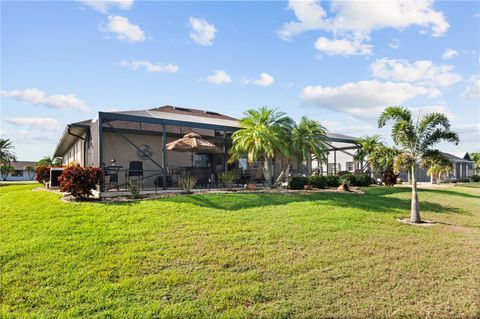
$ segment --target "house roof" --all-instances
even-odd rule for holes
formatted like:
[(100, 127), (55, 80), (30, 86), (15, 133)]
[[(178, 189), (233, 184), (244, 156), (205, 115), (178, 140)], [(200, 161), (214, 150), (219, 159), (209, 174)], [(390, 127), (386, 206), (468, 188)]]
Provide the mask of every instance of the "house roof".
[[(230, 129), (236, 129), (240, 128), (239, 121), (233, 117), (215, 112), (198, 109), (167, 105), (143, 110), (137, 110), (113, 112), (99, 112), (104, 118), (110, 120), (110, 125), (116, 128), (138, 130), (138, 122), (146, 121), (145, 126), (142, 122), (142, 130), (158, 130), (157, 126), (162, 123), (161, 120), (167, 121), (167, 126), (178, 125), (188, 126), (192, 124), (196, 125), (200, 128), (217, 129), (229, 128)], [(55, 151), (54, 156), (62, 156), (71, 146), (77, 138), (75, 135), (81, 135), (95, 122), (92, 120), (86, 120), (69, 124), (64, 131)], [(356, 144), (356, 138), (351, 136), (335, 133), (327, 132), (327, 135), (331, 142)], [(167, 131), (175, 133), (175, 129), (170, 127)]]
[(31, 161), (14, 161), (16, 162), (11, 162), (11, 164), (10, 165), (14, 167), (15, 170), (23, 170), (26, 166), (30, 166), (35, 167), (37, 166), (37, 162)]
[[(442, 152), (443, 155), (451, 161), (462, 162), (474, 162), (472, 161), (471, 161), (469, 156), (468, 153), (457, 153), (452, 154), (450, 153)], [(463, 154), (463, 157), (460, 157), (453, 154), (457, 154), (461, 156)]]

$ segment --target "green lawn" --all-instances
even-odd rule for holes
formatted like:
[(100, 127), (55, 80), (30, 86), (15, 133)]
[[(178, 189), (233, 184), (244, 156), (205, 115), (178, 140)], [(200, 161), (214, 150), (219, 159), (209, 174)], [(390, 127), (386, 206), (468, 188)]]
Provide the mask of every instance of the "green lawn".
[(196, 195), (124, 204), (66, 203), (59, 200), (60, 194), (31, 190), (37, 185), (18, 185), (1, 187), (0, 261), (1, 283), (0, 287), (1, 317), (75, 317), (98, 318), (126, 317), (137, 318), (166, 317), (170, 318), (255, 317), (277, 318), (304, 317), (402, 317), (480, 317), (480, 184), (463, 184), (435, 190), (419, 190), (423, 218), (440, 222), (432, 227), (410, 226), (397, 222), (395, 218), (408, 216), (410, 193), (408, 188), (367, 188), (365, 195), (324, 193), (288, 195), (259, 193), (218, 195)]

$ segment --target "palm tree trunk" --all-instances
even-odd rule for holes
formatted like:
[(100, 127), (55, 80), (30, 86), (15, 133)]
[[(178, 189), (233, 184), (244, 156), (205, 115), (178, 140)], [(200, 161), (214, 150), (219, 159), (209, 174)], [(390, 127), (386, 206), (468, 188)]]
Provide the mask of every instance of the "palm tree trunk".
[(265, 178), (267, 182), (268, 187), (272, 187), (272, 179), (273, 179), (271, 167), (270, 159), (267, 158), (263, 160), (264, 167), (263, 170)]
[(412, 167), (412, 193), (411, 206), (411, 210), (410, 221), (413, 223), (420, 223), (421, 221), (419, 206), (417, 190), (416, 169), (416, 165), (415, 163)]
[(281, 186), (281, 184), (285, 177), (288, 181), (289, 169), (290, 165), (290, 161), (288, 160), (282, 159), (282, 170), (281, 172), (274, 183), (275, 186)]

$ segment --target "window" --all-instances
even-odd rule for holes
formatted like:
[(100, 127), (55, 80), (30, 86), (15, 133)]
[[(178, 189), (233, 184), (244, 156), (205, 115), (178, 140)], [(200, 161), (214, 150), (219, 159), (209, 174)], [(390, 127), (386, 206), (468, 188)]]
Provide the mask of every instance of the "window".
[(194, 157), (194, 167), (207, 167), (207, 165), (208, 159), (206, 154), (196, 154)]
[(11, 176), (14, 177), (22, 177), (23, 175), (23, 170), (14, 170), (13, 172), (12, 170)]
[(328, 172), (329, 174), (333, 174), (337, 173), (341, 170), (341, 166), (338, 162), (337, 164), (336, 171), (335, 168), (335, 164), (333, 163), (328, 163)]
[(346, 167), (347, 171), (352, 172), (353, 172), (355, 168), (354, 167), (354, 162), (346, 162)]
[(242, 170), (247, 170), (248, 168), (247, 158), (245, 157), (246, 158), (241, 158), (238, 160), (239, 168), (244, 169)]

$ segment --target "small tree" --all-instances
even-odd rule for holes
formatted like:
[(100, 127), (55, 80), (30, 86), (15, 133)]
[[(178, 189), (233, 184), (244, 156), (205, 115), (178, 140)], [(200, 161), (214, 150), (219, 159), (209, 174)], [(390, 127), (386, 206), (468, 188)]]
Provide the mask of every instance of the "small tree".
[(436, 183), (441, 181), (442, 175), (448, 176), (449, 172), (453, 170), (453, 165), (451, 161), (444, 155), (438, 151), (432, 151), (425, 155), (423, 162), (423, 166), (428, 167), (427, 174), (429, 176), (431, 176), (432, 183)]
[(45, 183), (50, 181), (50, 166), (40, 165), (35, 168), (35, 179), (40, 183)]
[(28, 176), (30, 180), (34, 180), (33, 179), (35, 175), (35, 168), (31, 166), (26, 166), (25, 165), (24, 170), (27, 171)]
[(3, 181), (6, 181), (7, 178), (9, 174), (10, 174), (14, 171), (14, 167), (10, 165), (1, 164), (0, 167), (0, 174), (2, 178)]
[(382, 113), (377, 121), (380, 128), (385, 126), (388, 121), (393, 121), (392, 134), (392, 138), (396, 145), (401, 148), (400, 153), (395, 159), (394, 168), (397, 173), (403, 168), (407, 168), (411, 171), (412, 181), (412, 189), (411, 212), (410, 221), (413, 223), (420, 223), (421, 219), (418, 200), (416, 174), (417, 176), (417, 166), (428, 156), (435, 151), (430, 148), (443, 140), (458, 144), (459, 138), (457, 133), (451, 131), (450, 126), (449, 119), (443, 114), (435, 112), (426, 114), (420, 117), (420, 114), (415, 122), (412, 118), (411, 111), (403, 107), (387, 107)]
[(368, 162), (372, 172), (376, 173), (381, 174), (383, 184), (387, 186), (391, 186), (395, 185), (399, 173), (394, 171), (394, 159), (401, 153), (397, 149), (380, 144), (373, 148), (369, 150)]

